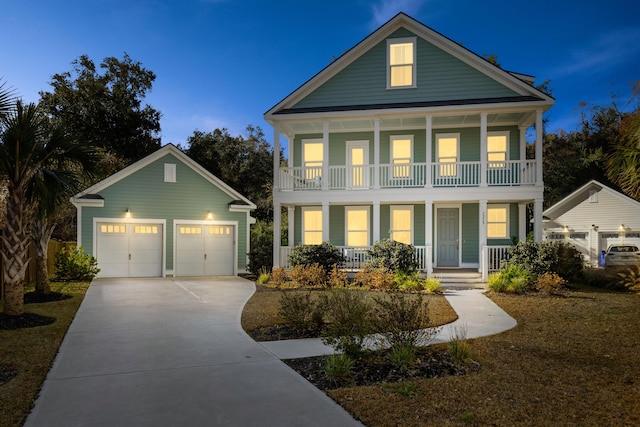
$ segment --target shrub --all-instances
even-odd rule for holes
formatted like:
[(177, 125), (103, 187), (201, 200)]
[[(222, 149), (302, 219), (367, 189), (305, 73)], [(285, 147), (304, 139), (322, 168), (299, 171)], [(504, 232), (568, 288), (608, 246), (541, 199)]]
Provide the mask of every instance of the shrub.
[(357, 272), (355, 276), (355, 281), (362, 286), (370, 289), (385, 290), (392, 289), (395, 285), (395, 276), (393, 272), (384, 267), (376, 267), (366, 266), (365, 268)]
[(345, 260), (340, 251), (337, 247), (327, 242), (324, 242), (319, 245), (298, 245), (293, 248), (289, 256), (289, 262), (292, 267), (300, 265), (310, 265), (317, 264), (321, 265), (327, 274), (331, 271), (334, 265), (342, 266)]
[(250, 245), (251, 249), (248, 254), (249, 260), (248, 268), (253, 273), (257, 273), (264, 269), (271, 270), (273, 266), (273, 223), (259, 220), (251, 227), (250, 234)]
[(396, 271), (394, 279), (395, 288), (404, 291), (419, 291), (423, 289), (423, 281), (420, 277), (419, 272), (408, 273), (401, 271)]
[(547, 272), (552, 272), (556, 273), (567, 280), (572, 280), (576, 281), (581, 279), (584, 267), (581, 253), (571, 245), (557, 242), (528, 242), (519, 242), (514, 246), (510, 247), (508, 265), (515, 265), (528, 270), (535, 275), (541, 275)]
[(448, 350), (454, 359), (461, 361), (465, 361), (469, 359), (472, 355), (471, 347), (467, 340), (467, 332), (466, 325), (461, 327), (457, 327), (452, 331), (451, 335), (451, 339), (448, 343)]
[(633, 268), (630, 268), (623, 272), (618, 273), (619, 279), (620, 277), (619, 283), (624, 286), (630, 290), (640, 294), (640, 265)]
[(536, 290), (539, 292), (547, 294), (558, 292), (566, 285), (567, 281), (555, 273), (550, 273), (548, 272), (538, 276), (535, 286)]
[(288, 274), (286, 269), (282, 268), (276, 268), (272, 270), (269, 281), (269, 284), (275, 287), (279, 287), (283, 285), (288, 279)]
[(424, 284), (423, 286), (425, 290), (429, 293), (439, 293), (441, 290), (441, 281), (438, 279), (433, 277), (429, 277), (424, 280)]
[(340, 289), (333, 289), (326, 294), (322, 295), (322, 301), (321, 306), (328, 324), (324, 329), (322, 339), (325, 344), (330, 345), (335, 349), (352, 357), (359, 357), (364, 350), (365, 338), (372, 330), (371, 315), (371, 306), (364, 300), (362, 292), (356, 290)]
[(417, 297), (401, 293), (391, 293), (383, 297), (373, 298), (377, 305), (376, 315), (373, 320), (377, 330), (381, 331), (379, 345), (393, 348), (422, 346), (428, 344), (439, 332), (440, 328), (423, 328), (429, 322), (428, 309), (428, 303), (425, 303), (422, 295), (418, 293)]
[(414, 363), (415, 359), (415, 348), (406, 344), (405, 346), (397, 346), (392, 348), (389, 354), (389, 359), (391, 363), (404, 372), (408, 370), (410, 366)]
[(324, 368), (326, 376), (331, 380), (338, 381), (347, 379), (350, 375), (354, 365), (353, 359), (348, 354), (333, 354), (325, 357), (324, 362)]
[(323, 267), (318, 264), (314, 264), (310, 265), (297, 265), (289, 271), (290, 280), (299, 286), (306, 287), (311, 287), (318, 286), (323, 287), (326, 285), (327, 275)]
[(584, 269), (584, 284), (594, 287), (615, 290), (626, 290), (623, 284), (621, 284), (617, 275), (619, 273), (610, 270), (598, 268), (588, 267)]
[(265, 268), (261, 268), (259, 272), (259, 275), (257, 279), (257, 283), (261, 285), (265, 285), (269, 282), (270, 278), (270, 274), (268, 270)]
[(348, 279), (347, 272), (343, 270), (339, 269), (338, 265), (334, 265), (330, 273), (327, 281), (327, 285), (332, 288), (339, 288), (344, 287), (348, 284)]
[(88, 254), (85, 254), (82, 247), (71, 247), (67, 254), (64, 249), (55, 254), (55, 280), (66, 281), (90, 281), (98, 274), (100, 270), (97, 266), (97, 259)]
[(322, 325), (322, 317), (319, 310), (317, 310), (317, 305), (311, 298), (311, 293), (289, 292), (283, 291), (279, 301), (280, 305), (279, 315), (284, 319), (299, 333), (311, 330), (319, 329)]
[(490, 276), (488, 282), (488, 288), (496, 292), (523, 293), (531, 283), (533, 281), (534, 277), (528, 270), (518, 265), (508, 264), (500, 271)]
[(408, 245), (389, 239), (385, 239), (376, 242), (368, 253), (372, 258), (367, 264), (375, 268), (382, 267), (392, 271), (400, 271), (408, 273), (415, 271), (418, 265), (414, 255), (416, 251), (412, 245)]

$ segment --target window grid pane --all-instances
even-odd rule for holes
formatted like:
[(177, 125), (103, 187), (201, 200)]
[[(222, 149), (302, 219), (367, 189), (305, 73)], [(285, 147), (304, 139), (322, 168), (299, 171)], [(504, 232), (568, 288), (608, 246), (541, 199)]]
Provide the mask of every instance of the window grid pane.
[(507, 238), (507, 207), (501, 207), (499, 208), (487, 208), (487, 238)]

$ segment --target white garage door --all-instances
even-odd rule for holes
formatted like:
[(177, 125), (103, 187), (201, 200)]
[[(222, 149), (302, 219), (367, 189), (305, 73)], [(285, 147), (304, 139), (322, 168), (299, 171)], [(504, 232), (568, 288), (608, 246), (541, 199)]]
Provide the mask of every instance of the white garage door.
[(176, 240), (176, 276), (198, 276), (221, 275), (234, 275), (234, 246), (235, 235), (233, 225), (220, 225), (178, 224)]
[(636, 231), (629, 231), (625, 232), (603, 232), (599, 233), (601, 238), (600, 243), (600, 249), (606, 251), (609, 246), (613, 244), (634, 244), (640, 247), (640, 232)]
[(100, 270), (99, 277), (157, 277), (162, 275), (162, 252), (163, 230), (162, 224), (128, 224), (103, 222), (97, 224), (96, 235), (96, 256)]

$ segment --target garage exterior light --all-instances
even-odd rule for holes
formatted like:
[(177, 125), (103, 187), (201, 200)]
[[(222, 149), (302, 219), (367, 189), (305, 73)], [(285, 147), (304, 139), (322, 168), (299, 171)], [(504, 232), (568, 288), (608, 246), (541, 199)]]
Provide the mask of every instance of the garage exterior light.
[(128, 207), (127, 210), (125, 212), (125, 218), (131, 218), (132, 216), (131, 210)]
[(208, 212), (206, 218), (208, 220), (213, 220), (213, 214), (212, 212)]

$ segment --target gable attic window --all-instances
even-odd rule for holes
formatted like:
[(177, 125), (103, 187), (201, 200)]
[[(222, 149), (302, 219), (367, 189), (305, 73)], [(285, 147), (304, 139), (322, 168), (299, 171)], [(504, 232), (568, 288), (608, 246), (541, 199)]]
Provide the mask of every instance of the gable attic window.
[(416, 88), (416, 37), (387, 39), (387, 89), (400, 88)]
[(176, 164), (165, 163), (164, 166), (164, 182), (168, 182), (175, 183), (176, 181)]

